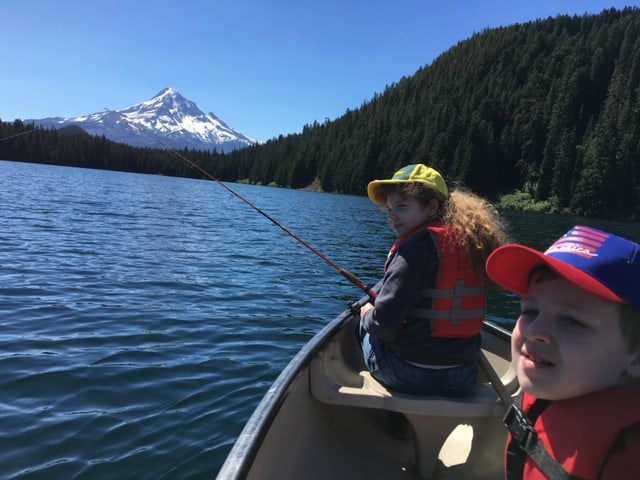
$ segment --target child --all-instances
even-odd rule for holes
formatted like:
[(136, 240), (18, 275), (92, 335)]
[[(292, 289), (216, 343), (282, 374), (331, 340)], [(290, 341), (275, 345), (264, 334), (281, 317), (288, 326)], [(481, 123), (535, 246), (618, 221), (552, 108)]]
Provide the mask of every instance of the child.
[(640, 376), (640, 245), (620, 237), (592, 228), (577, 225), (543, 253), (521, 245), (509, 244), (497, 249), (489, 258), (486, 266), (489, 277), (502, 287), (521, 295), (521, 312), (512, 334), (512, 361), (523, 391), (522, 410), (513, 406), (504, 419), (511, 433), (507, 442), (506, 475), (508, 479), (570, 478), (619, 480), (640, 478)]
[(405, 166), (387, 180), (375, 180), (368, 184), (368, 196), (373, 202), (386, 208), (390, 226), (398, 238), (390, 250), (385, 266), (383, 281), (374, 304), (368, 303), (362, 307), (358, 332), (366, 364), (373, 377), (390, 389), (413, 394), (437, 394), (455, 396), (467, 394), (476, 382), (476, 363), (481, 347), (481, 330), (485, 314), (486, 294), (484, 265), (489, 253), (506, 241), (502, 222), (497, 212), (489, 203), (470, 193), (455, 191), (450, 194), (443, 178), (437, 171), (423, 164)]

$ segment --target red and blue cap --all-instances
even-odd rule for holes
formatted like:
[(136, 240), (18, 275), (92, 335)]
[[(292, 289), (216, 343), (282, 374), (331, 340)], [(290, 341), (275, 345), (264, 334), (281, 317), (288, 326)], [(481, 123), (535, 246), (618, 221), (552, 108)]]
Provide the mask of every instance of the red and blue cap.
[(543, 252), (518, 244), (507, 244), (496, 249), (487, 259), (486, 270), (489, 277), (498, 285), (517, 294), (524, 295), (528, 292), (530, 275), (533, 269), (540, 265), (545, 265), (565, 279), (586, 291), (605, 299), (619, 303), (629, 304), (640, 310), (640, 245), (624, 238), (591, 227), (575, 226)]

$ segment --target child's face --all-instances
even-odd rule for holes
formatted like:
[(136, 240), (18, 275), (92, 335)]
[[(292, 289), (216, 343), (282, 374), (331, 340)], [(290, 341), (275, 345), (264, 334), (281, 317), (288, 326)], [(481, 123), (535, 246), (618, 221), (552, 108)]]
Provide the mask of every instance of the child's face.
[(512, 359), (520, 383), (523, 389), (536, 397), (551, 400), (567, 399), (626, 382), (625, 372), (637, 356), (626, 352), (618, 319), (620, 314), (617, 304), (594, 296), (561, 278), (541, 280), (534, 277), (529, 286), (529, 292), (521, 301), (521, 314), (513, 331), (512, 340)]
[(386, 203), (387, 209), (387, 213), (390, 226), (397, 236), (400, 237), (427, 221), (437, 212), (438, 204), (436, 199), (433, 200), (434, 205), (429, 204), (425, 208), (414, 198), (410, 197), (406, 198), (396, 192), (388, 194)]

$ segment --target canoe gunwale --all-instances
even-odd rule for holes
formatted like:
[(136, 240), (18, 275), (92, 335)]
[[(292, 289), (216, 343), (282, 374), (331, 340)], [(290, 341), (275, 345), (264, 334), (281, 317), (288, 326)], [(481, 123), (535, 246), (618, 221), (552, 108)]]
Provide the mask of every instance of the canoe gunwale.
[[(290, 391), (296, 383), (299, 377), (317, 354), (334, 335), (352, 320), (353, 314), (350, 309), (346, 309), (332, 321), (315, 334), (298, 352), (285, 367), (265, 394), (245, 425), (228, 455), (216, 478), (221, 479), (246, 478), (264, 438)], [(368, 297), (364, 296), (356, 304), (361, 305), (368, 301)]]

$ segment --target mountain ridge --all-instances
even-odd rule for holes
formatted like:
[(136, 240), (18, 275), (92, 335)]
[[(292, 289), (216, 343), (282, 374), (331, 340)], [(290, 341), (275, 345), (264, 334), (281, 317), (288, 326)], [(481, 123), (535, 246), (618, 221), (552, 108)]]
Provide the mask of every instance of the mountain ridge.
[(76, 125), (92, 135), (104, 136), (109, 140), (137, 147), (147, 147), (158, 148), (160, 143), (176, 149), (185, 149), (228, 152), (258, 143), (257, 141), (232, 128), (214, 114), (202, 112), (193, 101), (188, 99), (172, 88), (167, 87), (150, 99), (120, 110), (107, 110), (71, 118), (55, 117), (27, 120), (41, 127), (52, 127), (58, 129), (72, 125)]

